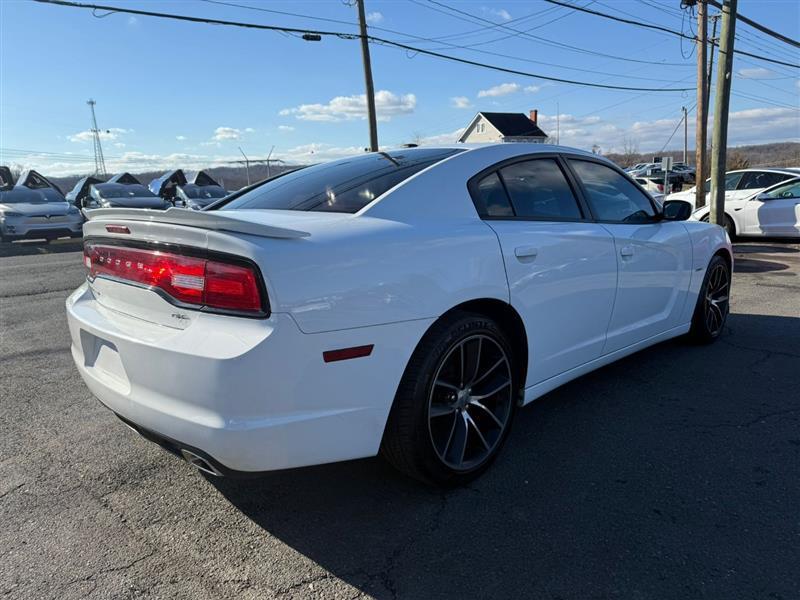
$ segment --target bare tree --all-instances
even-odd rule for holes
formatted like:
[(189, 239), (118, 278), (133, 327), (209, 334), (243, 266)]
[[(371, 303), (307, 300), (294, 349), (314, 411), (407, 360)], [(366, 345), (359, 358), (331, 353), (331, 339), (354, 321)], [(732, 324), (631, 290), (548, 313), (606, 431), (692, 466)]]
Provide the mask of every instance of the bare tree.
[(734, 151), (727, 154), (726, 166), (726, 170), (730, 170), (745, 169), (751, 165), (750, 161), (742, 152), (738, 151)]
[(620, 160), (622, 166), (626, 167), (631, 166), (637, 162), (639, 151), (638, 143), (634, 140), (626, 136), (623, 140), (622, 149)]

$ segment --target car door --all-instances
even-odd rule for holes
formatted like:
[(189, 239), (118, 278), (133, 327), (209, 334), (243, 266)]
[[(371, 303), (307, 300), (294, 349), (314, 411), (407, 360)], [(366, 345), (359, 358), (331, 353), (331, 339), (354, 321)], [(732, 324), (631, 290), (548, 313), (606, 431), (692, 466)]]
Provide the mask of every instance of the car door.
[(793, 236), (800, 234), (800, 179), (796, 179), (756, 195), (748, 201), (743, 211), (745, 215), (745, 233), (757, 235), (776, 236), (788, 235)]
[(470, 183), (470, 190), (479, 212), (498, 237), (504, 260), (509, 286), (511, 303), (521, 316), (528, 336), (529, 356), (526, 386), (530, 386), (597, 358), (601, 354), (616, 292), (617, 267), (613, 237), (605, 228), (586, 219), (586, 211), (580, 202), (561, 159), (555, 155), (537, 155), (505, 162), (476, 176)]
[(595, 220), (611, 233), (614, 239), (618, 273), (617, 292), (603, 353), (611, 353), (679, 326), (692, 274), (692, 253), (691, 242), (685, 226), (682, 222), (660, 220), (652, 200), (619, 171), (605, 163), (587, 158), (570, 157), (568, 162), (578, 181), (586, 202)]

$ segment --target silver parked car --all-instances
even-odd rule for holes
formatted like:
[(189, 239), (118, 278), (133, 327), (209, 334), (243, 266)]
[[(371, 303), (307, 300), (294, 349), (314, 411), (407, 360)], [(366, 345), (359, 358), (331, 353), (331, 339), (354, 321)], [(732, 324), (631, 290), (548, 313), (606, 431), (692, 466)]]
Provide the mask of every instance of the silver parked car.
[(60, 190), (43, 176), (35, 171), (31, 170), (23, 172), (16, 184), (11, 186), (10, 170), (3, 168), (3, 184), (0, 188), (0, 239), (4, 242), (20, 239), (44, 239), (49, 240), (67, 236), (80, 237), (82, 233), (83, 216), (77, 208), (66, 201)]

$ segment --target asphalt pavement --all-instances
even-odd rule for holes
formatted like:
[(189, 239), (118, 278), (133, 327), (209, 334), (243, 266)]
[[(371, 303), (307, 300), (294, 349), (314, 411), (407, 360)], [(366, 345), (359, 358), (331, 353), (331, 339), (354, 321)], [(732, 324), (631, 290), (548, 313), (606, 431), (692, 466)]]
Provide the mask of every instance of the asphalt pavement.
[(74, 242), (2, 245), (0, 257), (0, 597), (12, 599), (143, 598), (511, 598), (574, 599), (800, 598), (800, 244), (769, 241), (737, 244), (732, 310), (724, 337), (715, 345), (696, 347), (678, 340), (663, 343), (574, 381), (519, 411), (509, 442), (490, 472), (467, 488), (446, 492), (428, 489), (395, 473), (378, 458), (271, 474), (259, 480), (209, 479), (129, 430), (91, 396), (72, 365), (63, 300), (84, 278), (79, 245)]

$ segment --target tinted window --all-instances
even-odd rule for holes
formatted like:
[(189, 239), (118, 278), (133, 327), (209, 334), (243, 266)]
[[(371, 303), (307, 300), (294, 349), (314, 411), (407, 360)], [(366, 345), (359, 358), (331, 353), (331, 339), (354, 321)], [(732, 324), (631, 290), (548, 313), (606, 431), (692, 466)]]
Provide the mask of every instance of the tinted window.
[(594, 215), (598, 220), (628, 223), (636, 223), (649, 222), (655, 215), (655, 211), (648, 197), (630, 181), (612, 169), (604, 165), (592, 162), (579, 160), (569, 160), (572, 166), (581, 180), (586, 191), (587, 199)]
[[(743, 172), (733, 172), (735, 173), (730, 173), (725, 176), (725, 190), (728, 191), (736, 190), (738, 185), (744, 174)], [(710, 192), (711, 184), (710, 178), (706, 180), (705, 186), (705, 190), (707, 193)]]
[(220, 210), (245, 209), (268, 209), (311, 210), (354, 213), (385, 192), (423, 169), (463, 150), (455, 149), (426, 149), (422, 148), (384, 153), (372, 153), (307, 167), (272, 179), (223, 205)]
[(513, 216), (513, 212), (509, 200), (502, 183), (495, 172), (482, 179), (478, 184), (476, 204), (478, 204), (478, 210), (481, 215), (490, 216)]
[(739, 189), (745, 190), (752, 189), (763, 189), (779, 183), (791, 177), (791, 175), (781, 174), (782, 173), (759, 172), (749, 172), (744, 174)]
[(512, 164), (499, 170), (507, 189), (517, 216), (547, 219), (578, 219), (582, 217), (579, 207), (565, 176), (554, 159), (539, 159)]
[(791, 199), (800, 198), (800, 179), (796, 179), (767, 192), (766, 191), (767, 196), (774, 199), (785, 198)]

